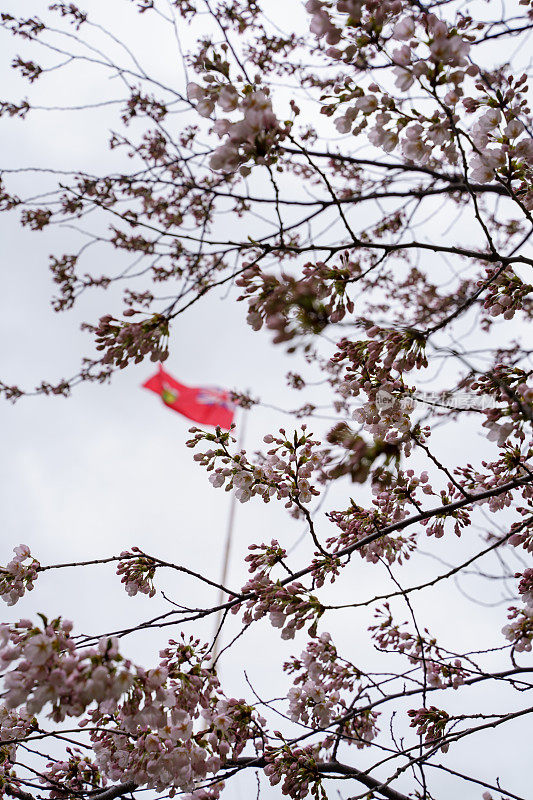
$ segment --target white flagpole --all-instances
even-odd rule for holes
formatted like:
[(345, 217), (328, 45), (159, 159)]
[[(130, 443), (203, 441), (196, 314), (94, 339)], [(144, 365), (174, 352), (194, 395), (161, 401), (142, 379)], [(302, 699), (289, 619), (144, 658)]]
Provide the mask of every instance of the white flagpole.
[[(228, 572), (232, 543), (236, 506), (236, 496), (233, 490), (231, 496), (230, 507), (227, 525), (220, 584), (225, 587)], [(240, 416), (240, 425), (238, 435), (237, 449), (239, 453), (244, 446), (244, 442), (247, 414), (243, 407)], [(221, 636), (221, 630), (213, 646), (212, 660), (214, 662), (219, 651)], [(221, 608), (217, 613), (214, 634), (216, 636), (219, 629), (224, 611)], [(218, 596), (216, 606), (223, 604), (225, 593), (221, 587)]]

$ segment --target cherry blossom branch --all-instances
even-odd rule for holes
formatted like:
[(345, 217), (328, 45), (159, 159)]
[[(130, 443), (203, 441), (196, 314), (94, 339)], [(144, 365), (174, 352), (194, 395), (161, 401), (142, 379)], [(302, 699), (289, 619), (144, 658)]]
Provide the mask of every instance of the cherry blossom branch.
[[(385, 787), (381, 791), (380, 781), (357, 769), (357, 768), (338, 762), (323, 762), (317, 764), (317, 768), (320, 774), (331, 776), (340, 775), (346, 776), (354, 779), (361, 783), (371, 790), (377, 791), (389, 800), (408, 800), (407, 796), (389, 787)], [(264, 759), (240, 758), (234, 762), (237, 766), (252, 767), (260, 767), (265, 765)]]

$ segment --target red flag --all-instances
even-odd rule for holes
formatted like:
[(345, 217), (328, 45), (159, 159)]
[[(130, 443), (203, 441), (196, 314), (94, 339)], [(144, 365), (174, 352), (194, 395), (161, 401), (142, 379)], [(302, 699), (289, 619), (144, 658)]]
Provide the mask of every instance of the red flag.
[(178, 382), (160, 367), (159, 372), (142, 384), (146, 388), (160, 395), (166, 405), (189, 419), (199, 423), (229, 429), (233, 421), (235, 405), (231, 400), (230, 393), (222, 389), (210, 387), (188, 387)]

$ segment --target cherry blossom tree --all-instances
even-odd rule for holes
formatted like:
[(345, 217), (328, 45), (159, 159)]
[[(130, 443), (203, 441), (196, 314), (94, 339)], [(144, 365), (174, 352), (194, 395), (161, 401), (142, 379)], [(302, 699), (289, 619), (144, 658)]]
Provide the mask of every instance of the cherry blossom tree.
[[(443, 771), (456, 782), (455, 797), (523, 798), (510, 775), (479, 757), (466, 772), (454, 768), (453, 756), (486, 733), (511, 738), (519, 719), (530, 713), (533, 625), (533, 503), (531, 350), (523, 331), (530, 320), (533, 146), (527, 70), (520, 66), (533, 25), (533, 0), (463, 3), (458, 0), (307, 0), (302, 27), (265, 0), (134, 0), (121, 4), (122, 26), (103, 26), (74, 3), (27, 4), (22, 17), (8, 9), (0, 17), (11, 66), (30, 83), (28, 98), (2, 98), (0, 116), (32, 122), (39, 107), (31, 93), (77, 68), (114, 78), (110, 97), (100, 98), (112, 116), (109, 144), (118, 169), (98, 174), (34, 169), (37, 192), (17, 190), (22, 170), (16, 164), (1, 171), (0, 208), (29, 230), (42, 231), (69, 224), (84, 228), (78, 250), (50, 255), (57, 312), (69, 312), (84, 292), (120, 288), (124, 308), (83, 324), (95, 345), (73, 377), (27, 389), (1, 382), (1, 393), (11, 402), (32, 394), (68, 395), (79, 382), (104, 382), (131, 362), (165, 361), (172, 347), (172, 323), (180, 315), (201, 313), (203, 298), (218, 287), (232, 288), (225, 302), (245, 304), (251, 328), (268, 330), (274, 343), (303, 367), (287, 374), (287, 383), (304, 398), (288, 424), (265, 434), (260, 452), (239, 450), (235, 431), (191, 429), (190, 447), (213, 487), (233, 492), (241, 503), (278, 503), (304, 525), (313, 556), (302, 559), (279, 538), (250, 544), (247, 582), (241, 587), (220, 585), (217, 575), (198, 573), (136, 548), (80, 564), (45, 564), (22, 543), (0, 573), (0, 596), (10, 606), (38, 585), (41, 572), (109, 565), (129, 595), (157, 596), (161, 570), (184, 573), (223, 594), (220, 604), (192, 609), (177, 595), (164, 613), (166, 645), (142, 665), (126, 657), (129, 634), (159, 627), (163, 618), (133, 619), (129, 630), (103, 630), (97, 638), (77, 635), (75, 619), (38, 617), (0, 626), (0, 798), (115, 798), (148, 788), (158, 796), (216, 799), (240, 772), (257, 772), (259, 789), (270, 796), (420, 799), (443, 797), (434, 787)], [(227, 694), (216, 651), (235, 614), (242, 637), (263, 618), (298, 647), (286, 662), (268, 654), (285, 676), (285, 696), (271, 699), (254, 686), (245, 699)], [(453, 591), (455, 578), (471, 572), (478, 577), (477, 599), (490, 598), (503, 587), (505, 607), (488, 608), (484, 647), (467, 650), (421, 626), (418, 615), (427, 593)], [(173, 42), (183, 81), (168, 84), (143, 68), (143, 54), (127, 45), (127, 15), (155, 21)], [(327, 630), (332, 617), (349, 609), (351, 624), (374, 648), (379, 668), (352, 662)], [(324, 437), (315, 435), (316, 393), (305, 373), (321, 375), (334, 419)], [(221, 614), (221, 623), (211, 641), (198, 641), (194, 622)], [(363, 561), (375, 572), (374, 590), (362, 597), (355, 584)], [(461, 446), (467, 429), (483, 437), (480, 454)], [(235, 402), (248, 409), (262, 399), (236, 390)], [(107, 270), (103, 275), (95, 248), (108, 248)], [(456, 443), (444, 449), (442, 431)], [(469, 601), (464, 599), (464, 625), (468, 625)]]

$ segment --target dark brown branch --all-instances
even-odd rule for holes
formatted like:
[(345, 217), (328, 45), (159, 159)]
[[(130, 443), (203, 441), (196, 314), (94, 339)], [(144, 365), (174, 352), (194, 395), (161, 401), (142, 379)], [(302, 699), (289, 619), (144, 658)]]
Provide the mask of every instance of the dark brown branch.
[(130, 781), (112, 787), (96, 794), (90, 794), (91, 800), (113, 800), (137, 789), (138, 785), (134, 781)]
[(29, 793), (22, 790), (9, 785), (1, 787), (5, 793), (5, 794), (18, 800), (35, 800), (35, 798)]
[[(337, 775), (352, 777), (370, 789), (377, 791), (389, 800), (410, 800), (407, 796), (389, 787), (378, 788), (382, 785), (380, 781), (353, 767), (348, 765), (336, 762), (317, 763), (317, 770), (322, 775), (327, 775), (333, 777)], [(263, 768), (266, 763), (264, 758), (247, 758), (245, 757), (226, 762), (229, 769), (234, 766), (246, 768), (250, 767)]]

